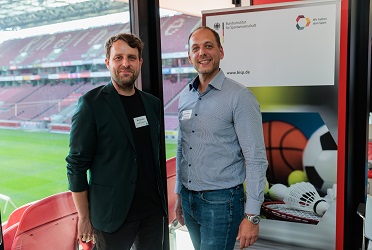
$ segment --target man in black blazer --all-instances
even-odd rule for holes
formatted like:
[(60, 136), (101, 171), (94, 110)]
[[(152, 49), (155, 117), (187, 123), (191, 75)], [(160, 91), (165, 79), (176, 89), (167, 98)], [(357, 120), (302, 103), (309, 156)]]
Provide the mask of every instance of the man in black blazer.
[(160, 127), (162, 105), (159, 99), (134, 87), (134, 83), (139, 74), (142, 63), (142, 55), (143, 43), (139, 38), (131, 34), (119, 34), (108, 39), (105, 45), (106, 53), (105, 63), (111, 74), (111, 80), (108, 84), (96, 88), (88, 92), (79, 99), (78, 105), (72, 120), (70, 136), (70, 151), (66, 158), (69, 186), (79, 215), (78, 230), (78, 238), (84, 242), (92, 240), (96, 242), (95, 249), (130, 249), (133, 244), (133, 249), (162, 249), (163, 237), (163, 221), (166, 215), (166, 204), (162, 181), (160, 163)]

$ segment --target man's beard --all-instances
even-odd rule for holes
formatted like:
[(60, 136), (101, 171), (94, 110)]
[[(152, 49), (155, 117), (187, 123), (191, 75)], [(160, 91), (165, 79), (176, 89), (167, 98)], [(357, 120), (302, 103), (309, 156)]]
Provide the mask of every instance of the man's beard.
[(115, 74), (115, 78), (114, 76), (113, 79), (118, 85), (118, 86), (124, 90), (130, 90), (132, 89), (136, 79), (137, 79), (137, 77), (133, 72), (132, 75), (128, 80), (128, 77), (121, 77), (120, 74)]

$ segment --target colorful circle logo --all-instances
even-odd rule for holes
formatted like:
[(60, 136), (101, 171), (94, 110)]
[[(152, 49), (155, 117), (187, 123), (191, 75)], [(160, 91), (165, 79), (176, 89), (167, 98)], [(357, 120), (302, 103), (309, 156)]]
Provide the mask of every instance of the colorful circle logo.
[(305, 18), (304, 15), (299, 15), (296, 19), (297, 25), (296, 23), (296, 28), (299, 30), (303, 30), (304, 28), (309, 26), (311, 22), (310, 19), (311, 18)]

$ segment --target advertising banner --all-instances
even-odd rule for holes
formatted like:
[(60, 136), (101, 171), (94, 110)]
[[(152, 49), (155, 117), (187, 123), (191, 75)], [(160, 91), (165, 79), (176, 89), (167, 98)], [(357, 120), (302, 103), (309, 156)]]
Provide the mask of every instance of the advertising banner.
[(269, 165), (266, 176), (267, 184), (265, 191), (265, 200), (261, 208), (261, 218), (259, 240), (256, 245), (272, 249), (272, 245), (285, 247), (287, 249), (334, 249), (336, 238), (336, 212), (338, 137), (338, 89), (340, 1), (310, 1), (306, 3), (301, 2), (254, 6), (220, 10), (203, 11), (203, 25), (209, 26), (219, 33), (224, 53), (220, 66), (226, 76), (248, 87), (256, 96), (261, 108), (266, 151)]
[(221, 67), (229, 77), (247, 86), (298, 86), (331, 85), (335, 84), (335, 74), (338, 46), (338, 33), (336, 27), (336, 18), (339, 8), (336, 1), (302, 5), (291, 5), (261, 8), (253, 7), (242, 8), (238, 11), (231, 9), (216, 11), (203, 11), (203, 21), (208, 26), (213, 28), (219, 33), (226, 57), (221, 61)]

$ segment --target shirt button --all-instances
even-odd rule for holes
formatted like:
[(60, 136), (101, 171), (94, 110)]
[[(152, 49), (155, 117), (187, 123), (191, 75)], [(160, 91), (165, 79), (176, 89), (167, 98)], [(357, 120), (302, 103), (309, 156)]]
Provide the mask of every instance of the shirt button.
[(202, 98), (199, 98), (200, 101)]
[(196, 132), (194, 131), (193, 129), (192, 133)]
[(197, 116), (197, 114), (194, 115)]
[(191, 164), (188, 165), (191, 166)]
[(192, 148), (193, 147), (188, 148), (191, 150)]
[(188, 182), (191, 183), (190, 179)]

